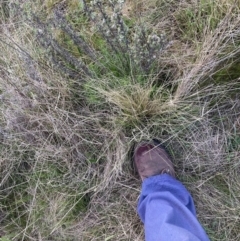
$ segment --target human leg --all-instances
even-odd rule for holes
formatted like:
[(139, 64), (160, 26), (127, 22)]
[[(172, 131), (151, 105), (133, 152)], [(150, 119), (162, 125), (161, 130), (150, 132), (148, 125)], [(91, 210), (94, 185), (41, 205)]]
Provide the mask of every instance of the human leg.
[(143, 182), (142, 187), (142, 191), (138, 206), (138, 212), (140, 217), (144, 224), (146, 241), (176, 241), (174, 240), (183, 241), (183, 240), (190, 241), (210, 241), (197, 219), (193, 200), (190, 194), (183, 185), (183, 184), (175, 179), (175, 174), (173, 166), (169, 156), (165, 150), (154, 142), (149, 143), (140, 144), (135, 148), (134, 155), (134, 163)]
[(210, 241), (197, 219), (193, 200), (190, 194), (182, 184), (170, 175), (166, 174), (162, 174), (146, 178), (142, 185), (142, 192), (139, 200), (138, 209), (138, 213), (145, 227), (145, 235), (146, 241), (201, 241)]

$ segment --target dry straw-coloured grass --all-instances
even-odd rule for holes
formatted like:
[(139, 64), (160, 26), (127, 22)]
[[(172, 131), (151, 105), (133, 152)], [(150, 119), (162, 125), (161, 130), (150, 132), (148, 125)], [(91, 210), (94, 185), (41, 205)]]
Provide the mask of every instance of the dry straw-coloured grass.
[[(143, 240), (144, 234), (142, 226), (136, 212), (137, 199), (139, 195), (141, 184), (132, 171), (130, 160), (131, 147), (134, 143), (143, 139), (158, 138), (165, 144), (173, 157), (178, 176), (192, 193), (195, 201), (199, 218), (212, 240), (240, 240), (239, 167), (240, 125), (239, 78), (225, 81), (229, 76), (220, 77), (221, 69), (228, 70), (239, 58), (240, 14), (237, 3), (232, 7), (233, 1), (215, 1), (221, 11), (218, 16), (215, 11), (209, 13), (220, 18), (215, 27), (211, 27), (204, 21), (204, 32), (196, 34), (196, 39), (186, 40), (184, 29), (178, 17), (191, 7), (197, 5), (199, 1), (194, 1), (192, 5), (184, 1), (176, 7), (172, 0), (167, 3), (173, 7), (172, 14), (156, 15), (169, 11), (163, 3), (155, 2), (132, 5), (123, 9), (131, 9), (126, 18), (134, 18), (133, 23), (138, 23), (133, 16), (137, 9), (141, 8), (150, 27), (153, 23), (156, 32), (161, 25), (167, 33), (172, 32), (170, 43), (158, 61), (160, 71), (141, 79), (132, 72), (127, 76), (117, 77), (109, 71), (108, 75), (97, 74), (97, 78), (71, 79), (55, 68), (48, 56), (48, 49), (44, 49), (35, 41), (32, 26), (20, 16), (12, 15), (2, 20), (0, 39), (1, 56), (0, 95), (1, 100), (0, 127), (0, 235), (8, 240)], [(50, 17), (54, 6), (66, 1), (44, 1), (46, 16)], [(29, 0), (26, 10), (37, 14), (39, 1), (32, 5)], [(178, 24), (178, 29), (171, 25), (173, 20)], [(164, 78), (169, 71), (175, 73)], [(205, 19), (210, 17), (206, 11)]]

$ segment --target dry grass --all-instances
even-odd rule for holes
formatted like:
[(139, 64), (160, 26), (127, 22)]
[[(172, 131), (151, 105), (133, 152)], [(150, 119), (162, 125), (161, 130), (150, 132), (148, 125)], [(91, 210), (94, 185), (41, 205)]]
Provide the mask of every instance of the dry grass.
[[(135, 142), (145, 139), (158, 138), (167, 146), (173, 157), (178, 176), (192, 193), (196, 204), (199, 218), (212, 240), (240, 240), (239, 232), (240, 228), (239, 177), (240, 164), (239, 159), (240, 134), (239, 69), (237, 63), (240, 52), (240, 12), (236, 1), (226, 1), (216, 1), (218, 12), (204, 1), (181, 2), (177, 7), (172, 1), (165, 2), (157, 1), (134, 3), (124, 7), (124, 15), (128, 20), (132, 18), (134, 24), (138, 23), (137, 19), (141, 18), (158, 33), (163, 29), (169, 37), (169, 42), (159, 60), (156, 61), (157, 68), (148, 76), (137, 74), (127, 68), (118, 72), (117, 62), (106, 65), (108, 69), (107, 74), (101, 70), (95, 69), (97, 78), (72, 79), (56, 69), (49, 56), (48, 49), (39, 45), (35, 38), (33, 29), (23, 17), (12, 14), (2, 16), (0, 40), (0, 100), (0, 174), (0, 236), (5, 240), (143, 240), (144, 235), (142, 226), (136, 212), (136, 207), (141, 183), (133, 174), (130, 161), (131, 148)], [(43, 7), (38, 13), (39, 0), (34, 5), (29, 0), (24, 8), (28, 13), (33, 12), (50, 17), (54, 7), (66, 1), (44, 1)], [(88, 30), (87, 37), (92, 36), (89, 40), (92, 47), (98, 45), (100, 37)], [(191, 21), (202, 27), (203, 31), (192, 34), (196, 26), (182, 19), (189, 20), (189, 10), (192, 17)], [(204, 22), (199, 16), (199, 4), (205, 5)], [(66, 13), (78, 4), (75, 0), (65, 6)], [(66, 42), (70, 49), (77, 49), (72, 43)], [(233, 68), (235, 73), (221, 75)], [(140, 9), (144, 12), (142, 16), (136, 16)], [(112, 53), (96, 60), (100, 62)], [(173, 11), (168, 15), (170, 5)], [(125, 63), (118, 63), (122, 66), (129, 66)], [(85, 60), (90, 67), (93, 63)], [(75, 26), (81, 26), (81, 20)]]

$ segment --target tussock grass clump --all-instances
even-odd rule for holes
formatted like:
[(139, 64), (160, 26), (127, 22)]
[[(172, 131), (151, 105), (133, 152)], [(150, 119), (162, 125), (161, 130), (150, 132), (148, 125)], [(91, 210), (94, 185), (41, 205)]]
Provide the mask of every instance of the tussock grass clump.
[(157, 1), (134, 3), (119, 1), (47, 1), (5, 1), (1, 6), (0, 46), (1, 50), (0, 102), (0, 235), (2, 240), (144, 240), (143, 228), (136, 214), (136, 207), (141, 183), (133, 172), (130, 160), (133, 143), (145, 139), (158, 138), (169, 150), (173, 158), (178, 177), (192, 193), (197, 207), (198, 217), (212, 240), (239, 240), (239, 178), (240, 110), (239, 96), (240, 14), (238, 2), (232, 1), (185, 1), (177, 4), (173, 1)]

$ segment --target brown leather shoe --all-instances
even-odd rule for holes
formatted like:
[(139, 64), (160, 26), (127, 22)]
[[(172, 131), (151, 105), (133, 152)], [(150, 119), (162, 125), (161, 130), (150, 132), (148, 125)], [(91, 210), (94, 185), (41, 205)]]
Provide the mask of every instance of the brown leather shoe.
[(152, 176), (160, 174), (166, 173), (174, 177), (175, 177), (175, 173), (172, 162), (168, 154), (159, 144), (154, 141), (150, 141), (152, 142), (142, 142), (136, 145), (133, 158), (134, 164), (142, 181), (146, 178)]

